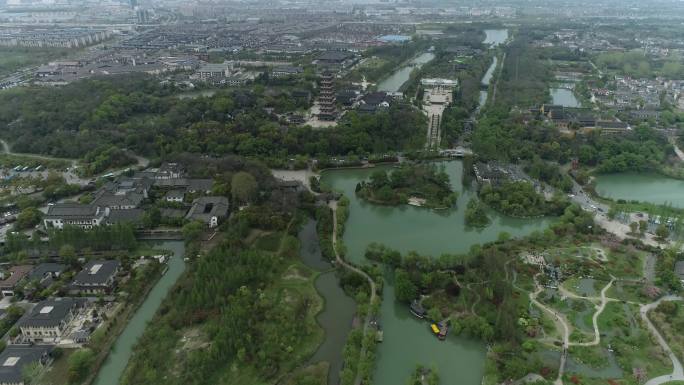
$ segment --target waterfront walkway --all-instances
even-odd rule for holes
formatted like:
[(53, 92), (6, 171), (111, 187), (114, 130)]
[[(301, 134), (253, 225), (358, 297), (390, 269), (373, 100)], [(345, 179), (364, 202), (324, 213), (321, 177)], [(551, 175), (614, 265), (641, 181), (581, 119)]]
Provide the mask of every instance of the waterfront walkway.
[[(332, 238), (333, 248), (337, 264), (365, 278), (368, 282), (370, 286), (370, 305), (364, 321), (363, 330), (363, 336), (365, 337), (370, 327), (372, 316), (371, 312), (372, 306), (375, 302), (377, 298), (376, 289), (376, 285), (372, 278), (364, 271), (348, 263), (339, 255), (337, 247), (337, 201), (335, 199), (329, 203), (329, 207), (332, 209), (333, 215), (333, 233)], [(354, 383), (356, 385), (360, 385), (362, 380), (360, 372), (361, 361), (366, 357), (367, 347), (362, 341), (362, 346), (359, 357), (359, 363)]]

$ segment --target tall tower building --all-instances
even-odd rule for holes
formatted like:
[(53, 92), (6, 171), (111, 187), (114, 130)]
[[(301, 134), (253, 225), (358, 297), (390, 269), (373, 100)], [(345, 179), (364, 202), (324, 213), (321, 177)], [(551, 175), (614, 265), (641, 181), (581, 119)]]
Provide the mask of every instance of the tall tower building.
[(319, 118), (320, 120), (333, 121), (337, 117), (336, 106), (336, 101), (334, 83), (334, 77), (332, 73), (327, 71), (320, 76), (320, 84), (319, 103), (320, 109)]

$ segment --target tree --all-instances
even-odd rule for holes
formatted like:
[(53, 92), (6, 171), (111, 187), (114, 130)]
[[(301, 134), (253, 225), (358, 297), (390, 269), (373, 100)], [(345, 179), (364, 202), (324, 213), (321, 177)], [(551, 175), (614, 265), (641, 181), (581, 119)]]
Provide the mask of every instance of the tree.
[(198, 240), (205, 228), (204, 223), (197, 221), (193, 221), (183, 226), (182, 231), (185, 241), (190, 243)]
[(629, 225), (630, 229), (632, 234), (636, 234), (637, 231), (639, 227), (639, 224), (636, 222), (631, 222)]
[(89, 372), (90, 368), (94, 361), (94, 353), (91, 349), (86, 348), (78, 350), (71, 355), (68, 360), (68, 377), (70, 383), (78, 383), (82, 381)]
[(657, 228), (655, 232), (658, 237), (662, 240), (664, 241), (665, 240), (669, 237), (670, 233), (669, 229), (668, 228), (665, 224), (660, 224)]
[(143, 226), (146, 228), (153, 228), (158, 227), (160, 223), (162, 218), (160, 209), (156, 207), (153, 207), (144, 214), (143, 219)]
[(38, 209), (30, 207), (21, 211), (17, 217), (16, 225), (17, 229), (27, 229), (31, 228), (40, 223), (42, 217), (42, 213)]
[(395, 269), (395, 296), (397, 300), (404, 302), (409, 302), (416, 298), (418, 290), (415, 284), (411, 281), (409, 276), (407, 272), (401, 269)]
[(237, 172), (233, 177), (231, 183), (231, 193), (234, 200), (241, 203), (249, 203), (254, 197), (257, 191), (258, 186), (255, 178), (250, 174), (246, 172)]
[(72, 245), (68, 244), (65, 244), (60, 247), (59, 251), (59, 255), (65, 263), (71, 266), (75, 265), (77, 260), (76, 258), (76, 254), (75, 249)]

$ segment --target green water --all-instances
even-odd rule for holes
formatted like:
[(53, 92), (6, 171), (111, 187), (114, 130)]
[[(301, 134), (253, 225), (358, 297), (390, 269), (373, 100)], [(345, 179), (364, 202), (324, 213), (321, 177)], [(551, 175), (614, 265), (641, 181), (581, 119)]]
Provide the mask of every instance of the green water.
[(402, 67), (380, 82), (377, 87), (379, 91), (390, 92), (398, 92), (403, 85), (409, 80), (411, 72), (415, 69), (420, 67), (425, 64), (434, 59), (435, 55), (432, 53), (426, 52), (411, 60), (408, 65)]
[(509, 36), (507, 29), (498, 29), (494, 30), (485, 30), (486, 37), (483, 43), (489, 45), (493, 47), (503, 44), (507, 40)]
[(565, 88), (551, 88), (550, 91), (552, 99), (552, 104), (559, 105), (565, 107), (574, 108), (581, 107), (581, 103), (577, 99), (574, 94), (573, 91)]
[(356, 304), (354, 300), (345, 294), (339, 284), (339, 280), (334, 271), (330, 271), (332, 265), (326, 261), (322, 255), (316, 230), (316, 221), (309, 221), (302, 229), (299, 234), (299, 239), (301, 244), (300, 253), (305, 264), (318, 271), (327, 271), (318, 276), (315, 282), (316, 291), (324, 298), (325, 306), (323, 310), (317, 317), (318, 324), (325, 330), (325, 338), (309, 362), (313, 363), (324, 362), (329, 362), (328, 385), (338, 385), (340, 378), (340, 372), (343, 367), (343, 348), (352, 325), (352, 321), (356, 310)]
[[(548, 227), (550, 219), (526, 220), (507, 218), (491, 213), (492, 225), (482, 230), (465, 229), (464, 212), (467, 203), (476, 193), (470, 189), (464, 189), (461, 184), (463, 169), (461, 161), (443, 162), (454, 188), (461, 192), (456, 209), (444, 212), (438, 212), (409, 206), (389, 207), (373, 205), (357, 200), (354, 193), (356, 184), (370, 175), (373, 169), (327, 171), (322, 178), (323, 183), (343, 192), (350, 198), (350, 214), (344, 237), (348, 259), (358, 263), (364, 262), (363, 254), (367, 245), (372, 242), (379, 242), (403, 252), (414, 250), (424, 254), (437, 256), (443, 253), (465, 253), (473, 245), (495, 240), (500, 232), (505, 231), (514, 236), (521, 236)], [(412, 317), (406, 305), (399, 304), (395, 301), (392, 283), (389, 279), (383, 290), (383, 301), (380, 312), (380, 323), (384, 333), (384, 343), (379, 343), (373, 385), (404, 385), (417, 364), (437, 367), (443, 385), (480, 385), (484, 369), (485, 347), (481, 342), (451, 335), (442, 343), (429, 332), (427, 323)]]
[(94, 385), (114, 385), (118, 384), (121, 376), (126, 367), (134, 346), (139, 338), (143, 333), (148, 323), (153, 317), (168, 292), (185, 270), (184, 255), (184, 243), (179, 241), (159, 243), (159, 249), (170, 250), (174, 254), (168, 262), (168, 270), (160, 279), (149, 293), (143, 304), (139, 307), (121, 334), (115, 342), (105, 362), (101, 368), (95, 380)]
[(670, 178), (656, 174), (648, 173), (621, 173), (617, 174), (600, 175), (596, 177), (596, 190), (599, 195), (615, 199), (633, 200), (658, 204), (667, 204), (675, 207), (684, 208), (684, 181)]
[(435, 257), (445, 253), (465, 253), (474, 245), (496, 240), (501, 232), (506, 232), (515, 237), (524, 236), (536, 230), (543, 230), (551, 223), (551, 219), (520, 219), (506, 217), (490, 212), (491, 225), (484, 229), (466, 228), (464, 220), (466, 203), (475, 196), (476, 192), (470, 188), (463, 188), (461, 182), (463, 170), (462, 161), (440, 162), (444, 166), (454, 188), (460, 194), (456, 209), (441, 212), (405, 205), (397, 207), (379, 206), (356, 199), (354, 191), (357, 183), (369, 177), (374, 169), (338, 170), (326, 172), (322, 177), (323, 183), (343, 192), (351, 201), (351, 214), (347, 223), (344, 237), (348, 259), (357, 263), (363, 262), (363, 256), (368, 243), (378, 242), (403, 252), (414, 251)]

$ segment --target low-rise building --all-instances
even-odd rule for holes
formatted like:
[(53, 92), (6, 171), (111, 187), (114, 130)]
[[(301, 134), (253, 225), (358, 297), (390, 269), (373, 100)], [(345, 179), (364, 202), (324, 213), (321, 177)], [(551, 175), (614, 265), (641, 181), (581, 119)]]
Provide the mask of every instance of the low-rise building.
[(15, 292), (15, 289), (18, 285), (29, 273), (34, 267), (30, 265), (19, 265), (17, 266), (12, 266), (4, 276), (4, 280), (0, 282), (0, 291), (4, 297), (14, 296)]
[(109, 293), (114, 289), (116, 282), (116, 275), (120, 268), (120, 263), (115, 260), (95, 260), (87, 263), (79, 273), (74, 278), (70, 286), (70, 292), (76, 294), (104, 294)]
[(192, 221), (199, 221), (205, 223), (211, 228), (217, 227), (220, 221), (227, 216), (229, 207), (229, 202), (227, 198), (223, 197), (202, 197), (196, 199), (185, 218)]
[(0, 354), (0, 384), (5, 385), (29, 385), (25, 381), (25, 368), (37, 364), (43, 367), (48, 365), (53, 361), (50, 355), (53, 347), (44, 345), (39, 346), (9, 345)]
[(182, 203), (184, 199), (185, 195), (185, 190), (183, 189), (172, 189), (174, 190), (170, 190), (165, 196), (165, 201), (170, 202)]
[(618, 121), (599, 121), (596, 123), (596, 127), (601, 130), (601, 134), (607, 134), (605, 135), (614, 134), (623, 134), (631, 131), (631, 127), (627, 123)]
[(42, 287), (47, 287), (65, 271), (65, 265), (56, 263), (41, 263), (34, 268), (29, 274), (28, 277), (29, 281), (36, 282)]
[(101, 209), (106, 208), (112, 210), (130, 210), (138, 208), (145, 198), (143, 194), (131, 191), (132, 192), (120, 193), (114, 193), (104, 190), (100, 190), (95, 195), (95, 197), (91, 204)]
[(66, 203), (57, 203), (48, 207), (48, 211), (45, 215), (43, 221), (46, 229), (62, 229), (66, 226), (76, 226), (85, 229), (92, 229), (93, 227), (100, 226), (104, 220), (109, 214), (109, 208), (102, 208), (98, 206), (90, 204)]
[(286, 66), (279, 66), (272, 69), (272, 76), (275, 78), (281, 78), (300, 75), (305, 71), (302, 67)]
[(68, 325), (74, 317), (86, 304), (86, 300), (79, 298), (57, 298), (43, 301), (37, 304), (30, 313), (19, 321), (19, 328), (24, 342), (57, 344), (64, 335)]

